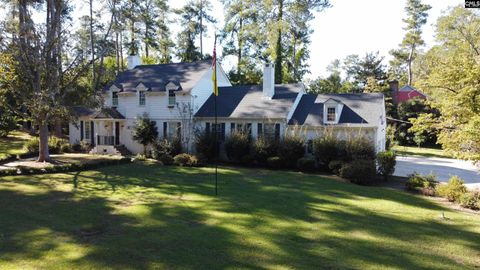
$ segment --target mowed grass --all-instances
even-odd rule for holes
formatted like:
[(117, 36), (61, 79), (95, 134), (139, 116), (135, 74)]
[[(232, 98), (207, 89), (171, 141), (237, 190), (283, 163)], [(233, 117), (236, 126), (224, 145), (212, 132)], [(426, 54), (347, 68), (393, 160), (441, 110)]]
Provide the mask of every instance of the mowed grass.
[(429, 148), (410, 146), (401, 146), (397, 145), (392, 148), (397, 152), (397, 154), (402, 156), (407, 155), (420, 156), (429, 157), (452, 158), (452, 156), (450, 155), (442, 149), (436, 148)]
[[(425, 198), (386, 188), (358, 186), (318, 176), (292, 172), (222, 167), (219, 171), (219, 195), (214, 196), (214, 179), (210, 168), (163, 167), (153, 164), (130, 164), (107, 167), (100, 170), (64, 174), (6, 177), (0, 179), (0, 269), (323, 269), (470, 269), (480, 267), (480, 215), (449, 210)], [(440, 218), (443, 211), (447, 219)]]
[(23, 147), (24, 143), (30, 139), (32, 137), (27, 133), (19, 131), (13, 131), (5, 138), (0, 138), (0, 158), (4, 158), (8, 155), (14, 155), (23, 153)]

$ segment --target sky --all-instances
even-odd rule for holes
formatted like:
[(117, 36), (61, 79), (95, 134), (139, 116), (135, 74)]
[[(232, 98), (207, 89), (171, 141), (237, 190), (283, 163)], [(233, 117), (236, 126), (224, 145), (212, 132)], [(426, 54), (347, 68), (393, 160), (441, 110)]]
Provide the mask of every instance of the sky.
[[(388, 51), (397, 48), (405, 33), (403, 29), (404, 25), (401, 18), (405, 17), (404, 7), (407, 0), (330, 0), (332, 7), (315, 14), (315, 19), (310, 23), (314, 31), (311, 37), (312, 42), (310, 46), (310, 59), (308, 63), (310, 67), (310, 73), (306, 77), (311, 79), (328, 75), (326, 68), (334, 59), (342, 59), (351, 54), (363, 55), (368, 52), (374, 52), (379, 51), (381, 55), (385, 56), (385, 65), (390, 58)], [(425, 50), (435, 44), (434, 25), (438, 17), (448, 8), (464, 3), (464, 0), (423, 0), (422, 2), (431, 5), (432, 9), (429, 12), (429, 18), (423, 29), (423, 37), (426, 43)], [(213, 34), (216, 30), (221, 29), (224, 23), (224, 11), (220, 0), (211, 0), (213, 7), (212, 13), (219, 21), (214, 25), (209, 25), (207, 36), (203, 41), (205, 54), (213, 52)], [(73, 0), (78, 9), (75, 18), (88, 13), (87, 0)], [(185, 0), (168, 0), (171, 8), (181, 8), (187, 1)], [(225, 58), (222, 64), (224, 69), (229, 70), (234, 63), (231, 59)], [(171, 27), (173, 40), (176, 40), (176, 34), (180, 26), (175, 24)], [(221, 50), (217, 47), (217, 53), (221, 55)]]

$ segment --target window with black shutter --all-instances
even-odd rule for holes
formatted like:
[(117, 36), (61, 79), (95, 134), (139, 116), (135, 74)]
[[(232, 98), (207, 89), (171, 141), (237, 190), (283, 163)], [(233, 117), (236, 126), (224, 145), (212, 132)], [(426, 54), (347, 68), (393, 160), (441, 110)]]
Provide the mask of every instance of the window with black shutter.
[(235, 123), (231, 123), (230, 126), (230, 131), (232, 134), (235, 130)]
[(221, 140), (225, 140), (225, 123), (221, 123), (220, 126), (221, 124), (220, 136), (219, 136)]
[(207, 134), (211, 133), (210, 132), (210, 123), (207, 122), (206, 125), (205, 129)]
[(82, 141), (84, 138), (84, 121), (80, 121), (80, 140)]
[(280, 124), (276, 123), (278, 124), (275, 124), (275, 140), (277, 140), (277, 142), (280, 138)]
[(177, 131), (176, 129), (177, 133), (176, 136), (179, 138), (181, 138), (181, 122), (177, 122)]
[(90, 126), (90, 133), (91, 131), (90, 137), (92, 146), (93, 145), (95, 145), (94, 130), (94, 123), (92, 120), (90, 123), (91, 128)]
[(257, 126), (257, 136), (258, 138), (262, 136), (263, 134), (263, 127), (262, 123), (258, 123)]
[(163, 138), (167, 138), (167, 122), (163, 122)]
[(252, 135), (252, 124), (251, 123), (247, 123), (246, 125), (247, 131), (250, 136)]

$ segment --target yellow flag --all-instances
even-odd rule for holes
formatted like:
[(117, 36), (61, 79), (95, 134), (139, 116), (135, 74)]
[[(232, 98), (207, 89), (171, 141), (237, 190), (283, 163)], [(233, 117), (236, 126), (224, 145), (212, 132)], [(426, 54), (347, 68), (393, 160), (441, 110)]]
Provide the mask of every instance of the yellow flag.
[(218, 97), (218, 93), (217, 76), (216, 59), (216, 36), (215, 34), (215, 38), (213, 54), (212, 66), (213, 70), (212, 75), (213, 87), (213, 91), (216, 97), (217, 95)]

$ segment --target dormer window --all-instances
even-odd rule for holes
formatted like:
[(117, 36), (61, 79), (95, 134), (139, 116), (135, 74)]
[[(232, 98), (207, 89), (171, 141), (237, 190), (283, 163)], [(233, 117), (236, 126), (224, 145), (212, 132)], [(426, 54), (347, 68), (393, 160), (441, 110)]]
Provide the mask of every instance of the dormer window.
[(112, 92), (112, 106), (116, 107), (117, 105), (118, 107), (118, 92)]
[(336, 108), (334, 107), (328, 107), (327, 110), (327, 122), (335, 122), (336, 120)]
[(169, 108), (173, 108), (176, 104), (176, 95), (174, 90), (168, 90), (168, 106)]
[(139, 105), (141, 106), (145, 106), (146, 102), (145, 91), (139, 91)]

